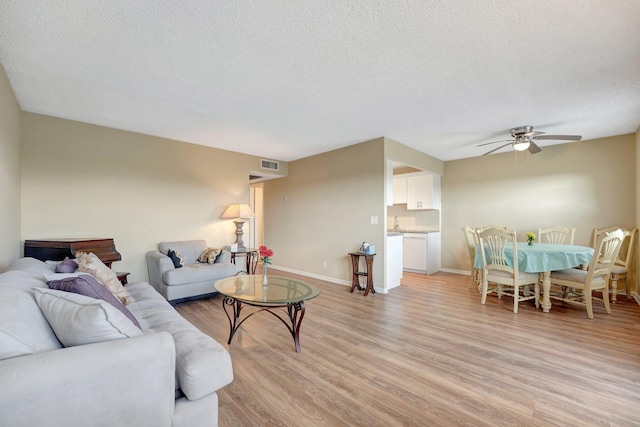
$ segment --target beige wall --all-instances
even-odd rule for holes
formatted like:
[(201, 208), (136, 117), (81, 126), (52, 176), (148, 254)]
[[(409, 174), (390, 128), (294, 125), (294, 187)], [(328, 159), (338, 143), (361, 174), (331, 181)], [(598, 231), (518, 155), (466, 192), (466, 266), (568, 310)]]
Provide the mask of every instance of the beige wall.
[(389, 138), (385, 138), (385, 159), (402, 163), (424, 171), (430, 171), (439, 175), (443, 175), (445, 169), (443, 161), (427, 155)]
[[(275, 250), (274, 264), (289, 271), (299, 272), (339, 283), (351, 284), (351, 269), (349, 252), (359, 249), (363, 241), (375, 245), (374, 282), (376, 289), (385, 291), (386, 235), (386, 192), (387, 160), (395, 160), (440, 173), (444, 170), (442, 162), (385, 137), (295, 161), (289, 164), (289, 177), (265, 183), (265, 244)], [(378, 225), (371, 225), (371, 216), (378, 216)], [(322, 266), (325, 260), (328, 267)]]
[[(233, 243), (235, 226), (230, 220), (220, 220), (219, 216), (228, 203), (249, 202), (249, 170), (259, 171), (260, 158), (176, 141), (41, 115), (26, 113), (23, 117), (22, 176), (22, 239), (69, 237), (113, 237), (123, 259), (113, 265), (116, 270), (131, 272), (130, 281), (147, 280), (145, 252), (157, 248), (157, 242), (200, 238), (217, 247)], [(281, 174), (287, 174), (287, 163), (281, 162)]]
[(479, 226), (489, 224), (505, 225), (517, 231), (519, 241), (524, 241), (526, 231), (537, 231), (538, 227), (557, 225), (576, 227), (575, 244), (589, 245), (593, 228), (614, 225), (632, 228), (636, 226), (636, 185), (635, 180), (636, 160), (635, 135), (619, 136), (544, 147), (542, 152), (535, 155), (519, 155), (516, 171), (513, 152), (446, 162), (446, 172), (442, 180), (442, 265), (444, 269), (469, 271), (470, 264), (461, 229), (465, 225)]
[(21, 110), (3, 68), (0, 64), (0, 195), (0, 272), (4, 271), (9, 264), (20, 256), (20, 200), (21, 196), (20, 177), (20, 134)]
[[(374, 264), (374, 283), (378, 289), (382, 287), (384, 250), (385, 224), (384, 177), (384, 138), (375, 140), (324, 153), (289, 163), (289, 174), (287, 178), (264, 182), (265, 227), (265, 244), (274, 250), (273, 264), (291, 271), (296, 271), (338, 282), (350, 283), (351, 272), (349, 252), (358, 250), (363, 241), (375, 245), (377, 255)], [(378, 216), (378, 225), (371, 225), (371, 216)], [(327, 268), (323, 267), (323, 261), (327, 262)]]

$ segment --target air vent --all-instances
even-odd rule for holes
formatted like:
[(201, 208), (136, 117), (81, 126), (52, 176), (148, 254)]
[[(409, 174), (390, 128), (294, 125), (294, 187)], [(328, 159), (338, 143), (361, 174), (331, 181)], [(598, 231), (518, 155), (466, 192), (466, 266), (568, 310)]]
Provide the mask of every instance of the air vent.
[(261, 168), (264, 169), (272, 170), (277, 171), (279, 170), (279, 162), (270, 160), (267, 160), (261, 159)]

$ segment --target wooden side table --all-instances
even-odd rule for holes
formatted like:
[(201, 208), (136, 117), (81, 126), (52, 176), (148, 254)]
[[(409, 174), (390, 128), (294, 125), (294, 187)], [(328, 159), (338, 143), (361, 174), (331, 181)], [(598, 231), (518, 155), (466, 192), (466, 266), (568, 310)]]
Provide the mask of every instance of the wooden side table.
[[(353, 276), (352, 277), (352, 285), (350, 291), (353, 294), (354, 289), (363, 290), (359, 282), (359, 276), (366, 276), (366, 286), (364, 289), (364, 296), (367, 296), (369, 292), (376, 293), (373, 284), (373, 262), (375, 254), (366, 254), (362, 252), (352, 252), (348, 254), (351, 256)], [(359, 271), (360, 257), (365, 257), (366, 271)]]
[(256, 269), (258, 261), (258, 255), (259, 253), (257, 249), (249, 248), (241, 250), (231, 251), (231, 262), (236, 265), (236, 257), (245, 257), (245, 272), (251, 275), (255, 274)]
[(127, 276), (131, 273), (127, 272), (115, 272), (118, 279), (121, 283), (124, 286), (128, 284), (128, 281)]

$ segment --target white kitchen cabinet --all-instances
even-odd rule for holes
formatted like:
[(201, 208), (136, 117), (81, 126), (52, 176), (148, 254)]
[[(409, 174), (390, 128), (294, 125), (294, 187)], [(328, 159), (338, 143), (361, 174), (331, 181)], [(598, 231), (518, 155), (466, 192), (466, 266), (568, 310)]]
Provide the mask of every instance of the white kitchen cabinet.
[(440, 270), (440, 232), (431, 232), (429, 233), (404, 233), (403, 238), (403, 270), (411, 272), (426, 274), (432, 274)]
[(426, 273), (427, 267), (427, 235), (422, 233), (404, 233), (403, 238), (403, 270), (421, 273)]
[(432, 204), (433, 194), (433, 175), (416, 175), (407, 177), (406, 198), (407, 208), (408, 210), (431, 209), (433, 208)]
[(395, 176), (393, 179), (393, 204), (407, 204), (407, 177), (401, 177)]

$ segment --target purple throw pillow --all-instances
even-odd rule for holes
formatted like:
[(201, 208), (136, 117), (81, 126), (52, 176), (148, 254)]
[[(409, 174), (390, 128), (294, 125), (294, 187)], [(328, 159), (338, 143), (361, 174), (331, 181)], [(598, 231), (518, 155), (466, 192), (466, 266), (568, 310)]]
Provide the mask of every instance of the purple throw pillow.
[(141, 326), (133, 314), (104, 286), (94, 277), (88, 274), (82, 274), (76, 277), (70, 277), (58, 280), (47, 281), (48, 288), (63, 291), (70, 292), (102, 300), (110, 304), (121, 312), (134, 323), (141, 330)]
[(65, 259), (56, 266), (55, 271), (57, 273), (74, 273), (78, 268), (79, 267), (77, 263), (73, 260), (66, 257)]

